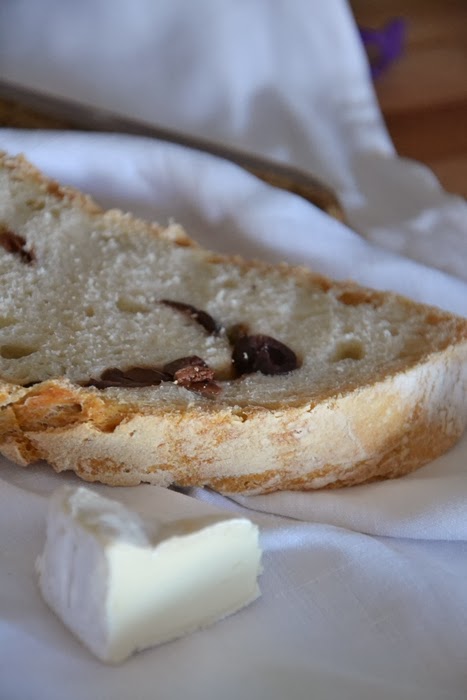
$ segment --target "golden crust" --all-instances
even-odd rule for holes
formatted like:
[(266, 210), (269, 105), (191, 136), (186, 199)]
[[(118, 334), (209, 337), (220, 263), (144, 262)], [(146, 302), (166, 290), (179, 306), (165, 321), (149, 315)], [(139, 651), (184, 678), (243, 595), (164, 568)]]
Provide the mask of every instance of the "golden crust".
[(276, 410), (254, 407), (239, 413), (227, 405), (212, 411), (212, 406), (165, 410), (153, 408), (144, 415), (134, 407), (122, 405), (64, 382), (52, 381), (32, 388), (18, 400), (3, 409), (0, 424), (1, 452), (22, 464), (44, 458), (58, 471), (71, 469), (84, 479), (115, 485), (133, 485), (143, 481), (161, 485), (208, 486), (223, 492), (264, 493), (280, 489), (310, 489), (353, 485), (376, 479), (396, 477), (411, 471), (440, 455), (456, 442), (466, 426), (467, 342), (432, 355), (423, 363), (389, 376), (375, 384), (325, 399), (315, 406), (307, 404)]

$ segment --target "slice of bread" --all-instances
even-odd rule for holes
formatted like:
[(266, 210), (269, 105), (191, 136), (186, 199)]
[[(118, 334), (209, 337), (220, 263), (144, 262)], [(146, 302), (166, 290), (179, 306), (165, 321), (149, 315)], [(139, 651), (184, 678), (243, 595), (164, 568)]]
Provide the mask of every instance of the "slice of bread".
[(72, 470), (87, 480), (113, 484), (206, 485), (223, 492), (261, 493), (281, 489), (306, 489), (348, 485), (405, 474), (443, 453), (457, 441), (467, 423), (467, 320), (389, 293), (372, 291), (350, 283), (336, 283), (304, 269), (269, 265), (221, 256), (197, 247), (176, 224), (163, 229), (117, 211), (102, 212), (90, 198), (45, 177), (23, 159), (3, 156), (0, 163), (0, 267), (2, 291), (0, 315), (0, 451), (22, 466), (44, 458), (58, 471)]

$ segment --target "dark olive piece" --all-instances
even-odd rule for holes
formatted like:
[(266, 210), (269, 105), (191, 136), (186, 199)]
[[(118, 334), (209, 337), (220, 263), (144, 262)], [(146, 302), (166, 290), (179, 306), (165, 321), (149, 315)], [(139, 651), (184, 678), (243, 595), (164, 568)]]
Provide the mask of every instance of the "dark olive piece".
[(221, 331), (222, 327), (210, 314), (189, 304), (166, 299), (162, 299), (160, 302), (183, 313), (192, 319), (204, 328), (208, 333), (217, 334)]
[(0, 245), (8, 252), (19, 256), (22, 262), (26, 264), (30, 264), (34, 262), (36, 258), (33, 250), (25, 250), (26, 240), (21, 236), (0, 225)]
[(251, 374), (257, 372), (267, 375), (285, 374), (298, 368), (298, 362), (295, 353), (283, 343), (267, 335), (257, 334), (259, 335), (240, 335), (235, 343), (232, 354), (232, 361), (237, 375)]

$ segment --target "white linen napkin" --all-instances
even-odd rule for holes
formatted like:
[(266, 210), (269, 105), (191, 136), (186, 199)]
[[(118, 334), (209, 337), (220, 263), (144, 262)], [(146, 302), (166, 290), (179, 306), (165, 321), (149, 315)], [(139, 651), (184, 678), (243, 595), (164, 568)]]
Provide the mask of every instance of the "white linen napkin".
[[(264, 571), (260, 580), (262, 597), (248, 608), (208, 629), (137, 655), (118, 668), (101, 665), (77, 642), (40, 599), (33, 563), (43, 547), (47, 496), (58, 483), (79, 483), (76, 478), (63, 474), (59, 477), (41, 466), (25, 470), (5, 465), (0, 486), (0, 698), (7, 700), (102, 700), (205, 699), (316, 700), (464, 700), (467, 681), (465, 654), (467, 544), (372, 537), (330, 526), (296, 522), (272, 516), (254, 516), (261, 529)], [(145, 514), (154, 514), (154, 503), (166, 502), (158, 487), (116, 488), (92, 486), (105, 495), (116, 498)], [(166, 497), (182, 499), (180, 494), (165, 492)], [(219, 496), (216, 505), (230, 506)], [(190, 499), (190, 513), (199, 501)]]
[[(351, 15), (343, 0), (235, 3), (132, 0), (128, 2), (43, 0), (35, 4), (20, 0), (0, 5), (0, 72), (3, 77), (229, 143), (307, 168), (337, 188), (351, 220), (371, 243), (295, 196), (272, 189), (231, 164), (165, 144), (127, 137), (0, 130), (0, 148), (22, 152), (49, 174), (92, 193), (103, 206), (117, 206), (162, 222), (173, 216), (199, 241), (213, 249), (307, 264), (327, 274), (402, 293), (467, 315), (465, 203), (442, 192), (426, 169), (397, 159), (383, 126)], [(46, 498), (62, 481), (78, 481), (41, 465), (23, 471), (3, 460), (0, 473), (0, 698), (41, 700), (98, 698), (224, 698), (349, 700), (386, 699), (460, 700), (466, 696), (467, 550), (467, 439), (447, 455), (403, 479), (332, 492), (275, 494), (233, 501), (208, 491), (192, 490), (194, 498), (247, 514), (260, 524), (264, 549), (263, 597), (251, 607), (211, 629), (139, 655), (117, 670), (100, 666), (64, 629), (40, 600), (34, 581), (34, 560), (43, 545)], [(92, 486), (144, 512), (150, 512), (155, 486), (115, 489)]]
[(81, 0), (78, 4), (73, 0), (20, 0), (0, 4), (0, 76), (18, 83), (102, 107), (151, 122), (226, 143), (310, 170), (335, 189), (344, 205), (351, 227), (382, 246), (467, 280), (466, 203), (461, 198), (447, 195), (426, 167), (397, 158), (383, 123), (369, 76), (368, 65), (351, 12), (345, 0), (284, 0), (244, 2), (205, 0), (189, 3), (184, 0)]

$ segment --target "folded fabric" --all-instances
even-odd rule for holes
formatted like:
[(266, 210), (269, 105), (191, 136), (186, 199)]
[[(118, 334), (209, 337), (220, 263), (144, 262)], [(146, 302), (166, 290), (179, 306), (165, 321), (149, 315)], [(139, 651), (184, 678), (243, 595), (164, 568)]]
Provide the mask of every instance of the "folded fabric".
[[(162, 223), (173, 217), (186, 226), (188, 232), (209, 248), (264, 258), (301, 262), (320, 272), (400, 292), (463, 314), (467, 314), (467, 283), (376, 247), (304, 200), (266, 185), (236, 166), (213, 157), (168, 144), (140, 138), (55, 132), (30, 132), (3, 130), (0, 134), (0, 147), (14, 153), (23, 152), (50, 175), (92, 194), (106, 207), (117, 206)], [(263, 496), (234, 498), (238, 503), (249, 508), (308, 521), (334, 525), (370, 534), (426, 539), (467, 539), (467, 437), (454, 449), (428, 466), (402, 479), (335, 491), (300, 493), (280, 493)], [(192, 492), (203, 499), (203, 493)]]
[[(262, 597), (247, 609), (207, 629), (174, 642), (137, 655), (120, 667), (110, 668), (98, 663), (55, 617), (41, 599), (35, 580), (34, 561), (44, 544), (47, 497), (58, 484), (78, 482), (74, 475), (56, 475), (41, 465), (27, 470), (2, 465), (0, 488), (0, 540), (2, 563), (0, 570), (0, 695), (11, 700), (84, 700), (89, 697), (148, 700), (155, 697), (200, 700), (220, 697), (233, 700), (240, 696), (257, 700), (298, 700), (343, 698), (350, 700), (460, 700), (465, 697), (465, 578), (467, 574), (467, 551), (465, 543), (432, 542), (372, 537), (330, 526), (299, 522), (261, 514), (252, 516), (260, 526), (264, 571), (260, 579)], [(141, 512), (154, 515), (154, 502), (165, 503), (158, 487), (115, 488), (93, 485), (94, 489)], [(253, 513), (235, 506), (235, 510), (250, 518)], [(232, 504), (221, 498), (221, 506), (232, 508)], [(169, 493), (168, 503), (179, 494)], [(190, 514), (196, 513), (195, 499)]]
[(398, 158), (386, 131), (374, 93), (367, 59), (354, 18), (346, 1), (319, 2), (278, 0), (272, 4), (256, 0), (244, 3), (201, 0), (191, 5), (184, 0), (165, 0), (155, 3), (142, 0), (119, 3), (117, 12), (109, 0), (44, 0), (33, 6), (26, 0), (0, 4), (0, 73), (6, 79), (100, 107), (267, 156), (309, 170), (337, 191), (352, 227), (370, 240), (388, 249), (467, 280), (467, 205), (463, 199), (446, 194), (426, 167)]
[(467, 438), (465, 438), (450, 452), (423, 468), (400, 479), (364, 485), (338, 491), (322, 491), (314, 493), (297, 492), (276, 493), (265, 496), (243, 497), (234, 495), (233, 500), (251, 509), (265, 512), (278, 514), (310, 522), (331, 524), (367, 534), (396, 537), (433, 540), (467, 540)]

